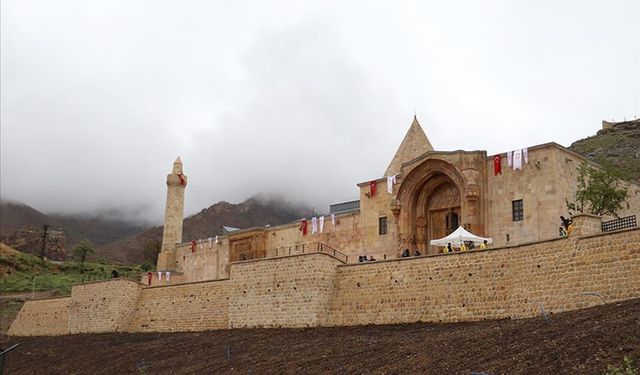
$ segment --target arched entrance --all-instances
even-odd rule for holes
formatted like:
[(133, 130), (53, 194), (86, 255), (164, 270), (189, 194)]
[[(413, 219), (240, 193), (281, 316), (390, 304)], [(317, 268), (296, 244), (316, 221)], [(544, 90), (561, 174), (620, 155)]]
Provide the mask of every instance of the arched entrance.
[(431, 159), (424, 162), (409, 173), (400, 186), (397, 198), (400, 207), (398, 220), (401, 248), (419, 249), (422, 254), (435, 254), (440, 249), (429, 245), (430, 240), (443, 237), (452, 232), (463, 223), (464, 213), (467, 208), (462, 198), (465, 186), (465, 180), (461, 173), (454, 166), (447, 162), (439, 159)]

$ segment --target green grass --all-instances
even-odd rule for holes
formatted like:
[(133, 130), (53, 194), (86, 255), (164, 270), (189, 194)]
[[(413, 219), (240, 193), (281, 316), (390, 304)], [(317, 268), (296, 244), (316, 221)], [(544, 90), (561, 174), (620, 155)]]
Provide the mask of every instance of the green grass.
[(139, 266), (130, 266), (85, 262), (84, 267), (78, 262), (67, 262), (60, 264), (44, 261), (32, 255), (17, 252), (0, 254), (0, 266), (3, 270), (3, 275), (0, 279), (0, 292), (54, 291), (56, 295), (65, 295), (70, 293), (72, 285), (83, 282), (107, 279), (111, 278), (111, 271), (116, 268), (121, 276), (138, 279), (142, 271)]

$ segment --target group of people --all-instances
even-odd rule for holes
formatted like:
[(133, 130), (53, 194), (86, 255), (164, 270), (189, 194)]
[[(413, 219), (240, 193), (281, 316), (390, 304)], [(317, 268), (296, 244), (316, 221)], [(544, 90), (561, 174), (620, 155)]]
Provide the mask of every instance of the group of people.
[[(450, 242), (446, 247), (443, 248), (443, 253), (464, 252), (477, 249), (473, 241), (465, 241), (454, 248)], [(410, 250), (407, 248), (402, 251), (401, 256), (403, 258), (411, 257), (412, 256), (417, 257), (422, 255), (420, 251), (417, 248), (412, 255)], [(367, 255), (361, 256), (358, 257), (358, 263), (362, 263), (376, 261), (376, 260), (373, 256), (367, 257)], [(489, 245), (487, 240), (485, 240), (477, 247), (480, 249), (486, 249)]]
[[(462, 252), (464, 252), (470, 250), (475, 250), (475, 243), (472, 241), (463, 241), (460, 245), (459, 247), (454, 248), (451, 243), (447, 243), (449, 244), (447, 246), (443, 248), (443, 253)], [(488, 242), (489, 241), (485, 240), (480, 244), (479, 249), (486, 249), (488, 246)]]
[[(407, 248), (402, 252), (401, 257), (410, 257), (411, 255), (410, 250)], [(414, 256), (421, 256), (421, 255), (420, 251), (416, 249), (414, 253)]]
[(363, 255), (365, 256), (359, 256), (358, 262), (360, 263), (376, 261), (376, 260), (373, 256), (367, 257), (367, 255)]

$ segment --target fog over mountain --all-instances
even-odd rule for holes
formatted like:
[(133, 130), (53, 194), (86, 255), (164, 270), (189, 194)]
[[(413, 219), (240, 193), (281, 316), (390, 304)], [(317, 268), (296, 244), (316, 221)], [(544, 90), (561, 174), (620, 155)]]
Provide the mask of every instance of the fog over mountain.
[(381, 177), (416, 113), (436, 150), (486, 149), (490, 154), (552, 141), (565, 145), (596, 133), (602, 119), (624, 120), (640, 115), (640, 47), (635, 24), (640, 5), (637, 1), (540, 1), (528, 4), (498, 1), (425, 2), (421, 1), (349, 3), (334, 1), (244, 1), (228, 3), (155, 1), (111, 2), (12, 0), (1, 2), (0, 23), (0, 198), (22, 201), (45, 213), (90, 213), (161, 224), (165, 201), (165, 177), (179, 154), (189, 179), (186, 195), (186, 216), (221, 200), (238, 203), (260, 192), (276, 194), (326, 212), (328, 204), (357, 198), (356, 183)]

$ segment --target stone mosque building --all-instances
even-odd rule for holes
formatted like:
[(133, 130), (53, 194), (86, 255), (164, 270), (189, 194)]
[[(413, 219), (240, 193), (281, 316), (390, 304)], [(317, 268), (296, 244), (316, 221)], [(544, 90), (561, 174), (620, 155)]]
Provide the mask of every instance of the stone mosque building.
[[(355, 263), (362, 254), (380, 260), (400, 257), (403, 249), (418, 250), (423, 256), (441, 253), (441, 248), (429, 245), (430, 240), (442, 238), (460, 226), (477, 235), (494, 239), (492, 247), (510, 247), (559, 237), (560, 215), (568, 216), (566, 201), (575, 198), (577, 167), (588, 159), (554, 142), (488, 156), (486, 151), (436, 151), (415, 116), (402, 142), (382, 177), (359, 183), (359, 200), (332, 205), (328, 215), (305, 218), (280, 226), (239, 229), (231, 228), (223, 235), (202, 239), (182, 239), (183, 204), (187, 178), (184, 174), (181, 159), (177, 159), (167, 179), (168, 190), (163, 243), (157, 266), (158, 271), (169, 271), (177, 283), (229, 278), (230, 263), (247, 260), (283, 256), (316, 251), (331, 252), (347, 263)], [(640, 188), (630, 183), (628, 204), (620, 216), (640, 213)]]

